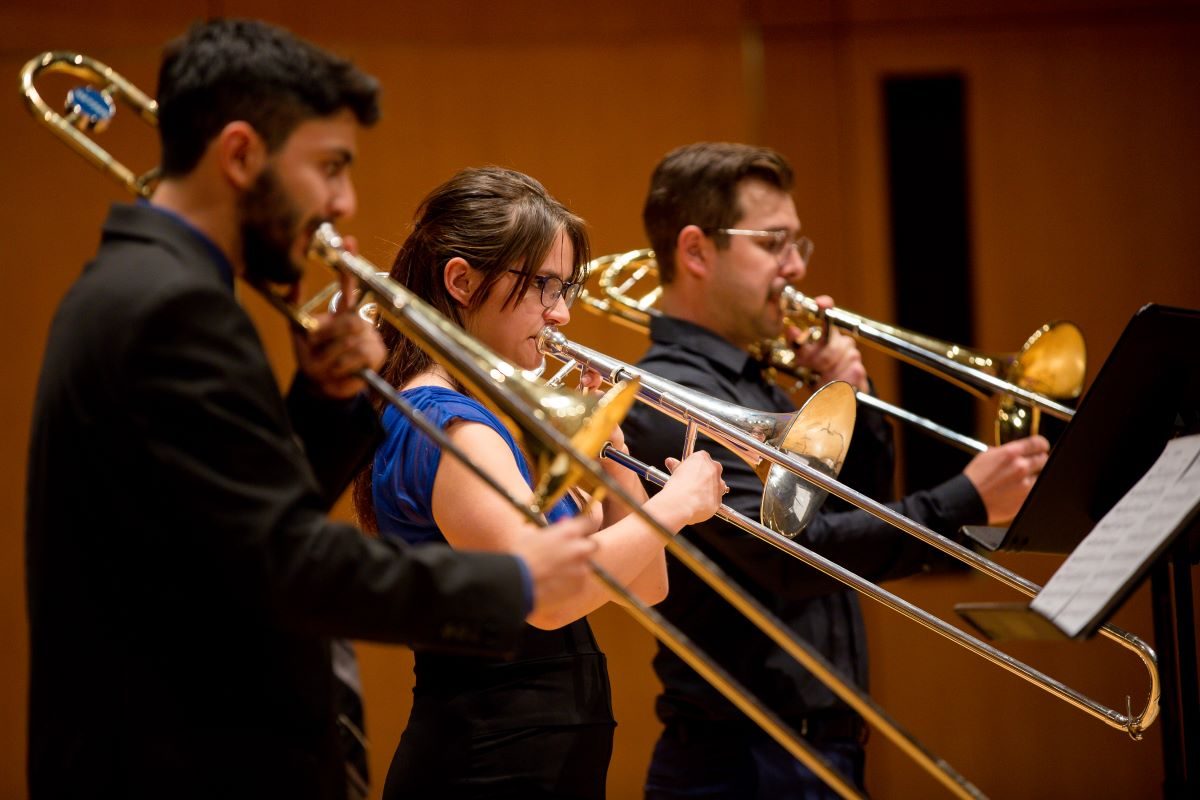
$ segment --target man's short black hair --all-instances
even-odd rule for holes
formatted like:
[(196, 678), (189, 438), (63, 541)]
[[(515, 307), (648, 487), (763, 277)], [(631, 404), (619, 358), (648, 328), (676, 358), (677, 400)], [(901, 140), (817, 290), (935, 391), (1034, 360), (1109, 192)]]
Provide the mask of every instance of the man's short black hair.
[(220, 19), (194, 25), (186, 34), (170, 43), (164, 53), (158, 80), (158, 115), (164, 177), (179, 177), (193, 170), (210, 142), (228, 123), (243, 119), (255, 128), (272, 152), (280, 146), (296, 126), (307, 119), (326, 117), (348, 108), (364, 127), (378, 120), (378, 82), (343, 59), (334, 56), (280, 28), (259, 21)]

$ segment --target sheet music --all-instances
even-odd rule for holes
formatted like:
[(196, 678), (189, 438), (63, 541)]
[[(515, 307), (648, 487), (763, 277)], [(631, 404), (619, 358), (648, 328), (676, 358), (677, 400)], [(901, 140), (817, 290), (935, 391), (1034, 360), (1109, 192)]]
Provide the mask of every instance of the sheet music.
[(1066, 560), (1030, 604), (1031, 608), (1050, 620), (1067, 635), (1076, 636), (1101, 614), (1116, 595), (1138, 576), (1141, 569), (1154, 558), (1177, 530), (1200, 506), (1200, 434), (1170, 440), (1158, 460), (1101, 520)]

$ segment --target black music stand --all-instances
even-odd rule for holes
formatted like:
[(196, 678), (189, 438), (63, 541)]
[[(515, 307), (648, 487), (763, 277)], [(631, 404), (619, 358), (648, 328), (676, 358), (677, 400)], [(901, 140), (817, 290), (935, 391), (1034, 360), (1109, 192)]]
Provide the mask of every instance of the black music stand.
[[(1200, 311), (1149, 304), (1137, 310), (1056, 445), (1036, 485), (1009, 529), (972, 529), (967, 533), (987, 549), (1060, 553), (1070, 553), (1104, 515), (1155, 462), (1169, 438), (1200, 432)], [(1200, 525), (1194, 521), (1177, 536), (1173, 545), (1139, 574), (1114, 601), (1108, 613), (1120, 605), (1150, 572), (1155, 635), (1162, 689), (1162, 715), (1166, 797), (1200, 797), (1200, 680), (1197, 673), (1196, 636), (1190, 569), (1200, 558)], [(1034, 638), (1055, 636), (1048, 623), (1029, 622), (1023, 635)]]

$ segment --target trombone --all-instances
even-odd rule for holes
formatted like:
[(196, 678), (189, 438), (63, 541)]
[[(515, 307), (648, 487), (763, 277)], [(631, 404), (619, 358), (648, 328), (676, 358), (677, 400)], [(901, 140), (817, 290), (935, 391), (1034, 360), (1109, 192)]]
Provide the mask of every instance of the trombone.
[[(1114, 728), (1126, 731), (1136, 741), (1158, 716), (1161, 691), (1155, 653), (1142, 639), (1108, 623), (1099, 629), (1103, 635), (1137, 654), (1149, 672), (1151, 684), (1145, 708), (1134, 716), (1127, 696), (1125, 714), (1102, 705), (989, 645), (791, 541), (799, 531), (776, 528), (776, 521), (764, 511), (762, 525), (723, 513), (719, 516), (821, 571), (1017, 675)], [(694, 391), (573, 342), (551, 327), (546, 327), (538, 340), (542, 352), (566, 363), (563, 372), (577, 366), (595, 370), (608, 382), (639, 380), (637, 399), (687, 426), (684, 448), (685, 454), (693, 448), (697, 428), (753, 465), (758, 457), (776, 464), (792, 457), (764, 441), (764, 430), (747, 427), (742, 421), (755, 414), (777, 419), (788, 416), (753, 412)], [(1041, 587), (834, 479), (825, 472), (794, 459), (787, 468), (807, 481), (1028, 596), (1035, 596)], [(762, 502), (763, 510), (790, 504), (791, 496), (766, 497), (778, 489), (767, 484)], [(626, 457), (613, 454), (613, 458), (653, 480), (644, 464), (628, 462)]]
[[(565, 491), (575, 481), (610, 492), (663, 538), (672, 552), (847, 703), (875, 725), (958, 797), (982, 797), (980, 791), (906, 732), (859, 689), (848, 682), (818, 654), (692, 546), (672, 535), (597, 465), (592, 455), (599, 451), (608, 433), (632, 403), (633, 382), (610, 393), (590, 408), (572, 394), (535, 388), (528, 376), (502, 360), (397, 283), (381, 275), (370, 262), (346, 250), (339, 234), (326, 222), (313, 236), (308, 254), (341, 272), (353, 275), (378, 298), (378, 311), (440, 362), (498, 413), (529, 447), (540, 447), (539, 465), (551, 478), (539, 485), (536, 504), (525, 504), (508, 494), (399, 396), (398, 392), (373, 371), (363, 370), (362, 378), (413, 420), (416, 426), (444, 446), (530, 519), (542, 525), (539, 508), (554, 491)], [(627, 611), (677, 653), (780, 744), (843, 797), (861, 797), (860, 793), (793, 731), (661, 617), (593, 564), (596, 577), (627, 603)], [(76, 151), (142, 197), (148, 195), (152, 179), (127, 181), (130, 172), (44, 104), (32, 83), (42, 71), (66, 71), (84, 79), (105, 84), (107, 119), (116, 109), (110, 98), (114, 92), (136, 105), (149, 98), (127, 92), (108, 67), (83, 55), (61, 53), (45, 53), (27, 63), (21, 73), (22, 88), (30, 109)], [(297, 325), (307, 329), (316, 322), (308, 312), (291, 308), (280, 293), (256, 286)], [(156, 125), (155, 107), (141, 104), (142, 118)]]
[[(811, 326), (815, 340), (827, 334), (831, 324), (856, 338), (952, 382), (982, 398), (1000, 395), (995, 434), (998, 444), (1037, 432), (1041, 411), (1069, 421), (1074, 412), (1054, 399), (1075, 399), (1081, 394), (1086, 365), (1086, 352), (1082, 334), (1074, 324), (1060, 321), (1043, 325), (1031, 335), (1019, 352), (1005, 355), (989, 355), (881, 323), (839, 308), (821, 310), (814, 301), (792, 287), (786, 287), (779, 301), (785, 316), (793, 324)], [(654, 307), (662, 288), (657, 283), (657, 266), (652, 250), (642, 249), (597, 258), (588, 266), (599, 273), (599, 296), (586, 291), (579, 297), (585, 308), (610, 317), (631, 328), (645, 333), (651, 318), (660, 312)], [(866, 393), (856, 392), (857, 401), (971, 454), (987, 451), (987, 444)], [(795, 363), (795, 352), (782, 338), (758, 345), (756, 354), (767, 369), (807, 383), (810, 374)], [(630, 292), (643, 280), (656, 283), (638, 299)]]
[(937, 339), (878, 322), (842, 309), (820, 309), (816, 302), (792, 287), (785, 287), (780, 302), (785, 315), (796, 321), (804, 321), (826, 331), (831, 324), (859, 340), (946, 380), (984, 399), (993, 396), (1001, 397), (996, 423), (996, 441), (1002, 443), (1036, 433), (1041, 411), (1068, 422), (1075, 411), (1054, 399), (1077, 399), (1081, 393), (1086, 367), (1086, 351), (1082, 333), (1073, 323), (1062, 321), (1044, 324), (1028, 338), (1019, 352), (1005, 355), (988, 355)]

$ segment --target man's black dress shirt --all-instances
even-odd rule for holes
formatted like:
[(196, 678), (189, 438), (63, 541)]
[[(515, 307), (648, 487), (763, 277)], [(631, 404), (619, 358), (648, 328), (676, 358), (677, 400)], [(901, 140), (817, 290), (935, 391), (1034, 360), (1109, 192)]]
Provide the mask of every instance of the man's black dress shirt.
[[(856, 592), (727, 523), (715, 518), (682, 532), (847, 677), (867, 689), (867, 655), (863, 623)], [(659, 609), (760, 699), (800, 730), (808, 722), (851, 714), (834, 695), (675, 559), (668, 557), (670, 593)], [(675, 318), (657, 317), (651, 324), (652, 345), (638, 365), (648, 372), (730, 403), (762, 411), (792, 411), (795, 406), (782, 391), (764, 380), (759, 366), (747, 353), (702, 327)], [(831, 496), (797, 541), (874, 582), (946, 565), (946, 558), (918, 540)], [(653, 665), (665, 688), (657, 703), (657, 714), (663, 722), (743, 720), (742, 714), (669, 650), (660, 645)], [(879, 500), (890, 496), (893, 451), (890, 425), (878, 413), (860, 407), (851, 445), (840, 480)], [(918, 492), (888, 505), (948, 536), (964, 524), (983, 522), (986, 516), (982, 501), (969, 480), (961, 474), (931, 490)], [(657, 466), (681, 453), (684, 427), (645, 405), (638, 405), (622, 425), (632, 455)], [(696, 444), (722, 463), (729, 491), (726, 504), (757, 521), (762, 487), (751, 466), (703, 435)]]

